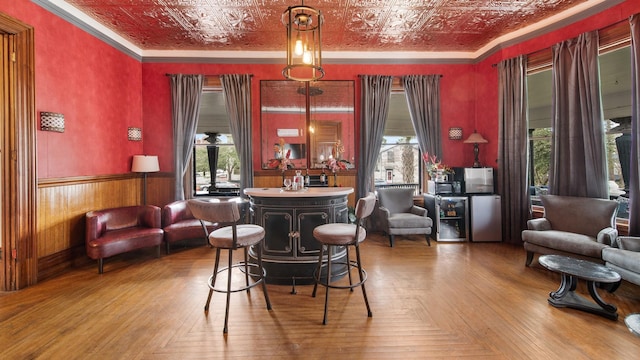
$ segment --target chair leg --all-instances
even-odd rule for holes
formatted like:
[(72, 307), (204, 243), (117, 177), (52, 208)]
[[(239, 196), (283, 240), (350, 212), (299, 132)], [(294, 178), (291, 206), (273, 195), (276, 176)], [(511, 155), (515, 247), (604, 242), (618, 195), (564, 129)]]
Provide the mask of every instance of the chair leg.
[(352, 285), (353, 285), (351, 273), (351, 266), (349, 250), (349, 246), (346, 246), (346, 262), (348, 275), (350, 288), (350, 291), (353, 292), (353, 288)]
[(390, 247), (393, 247), (394, 237), (394, 235), (389, 234)]
[(208, 312), (211, 299), (212, 298), (213, 290), (212, 288), (215, 286), (216, 279), (218, 271), (220, 256), (220, 248), (216, 248), (216, 254), (213, 272), (212, 275), (209, 292), (206, 304), (204, 309), (206, 314)]
[(228, 260), (228, 275), (226, 293), (226, 303), (225, 318), (223, 332), (225, 335), (228, 331), (228, 322), (230, 302), (231, 288), (232, 269), (233, 255), (233, 250), (229, 248), (228, 253), (229, 253)]
[(431, 246), (430, 239), (430, 234), (426, 234), (425, 237), (426, 235), (426, 240), (428, 244), (428, 246)]
[(262, 261), (262, 251), (261, 244), (259, 244), (257, 249), (258, 265), (259, 266), (258, 271), (260, 272), (260, 276), (262, 283), (263, 295), (264, 293), (265, 301), (267, 306), (267, 310), (271, 310), (272, 309), (266, 286), (266, 279), (264, 275), (265, 274)]
[(526, 257), (526, 261), (525, 265), (528, 266), (530, 266), (532, 262), (534, 255), (535, 254), (531, 251), (527, 251)]
[(368, 316), (368, 317), (372, 317), (372, 311), (371, 311), (366, 292), (364, 280), (364, 275), (361, 262), (360, 251), (359, 244), (357, 243), (355, 244), (356, 252), (356, 257), (359, 275), (362, 289), (363, 295), (367, 310)]
[(316, 297), (316, 295), (318, 284), (321, 278), (322, 261), (323, 257), (324, 249), (324, 245), (321, 244), (320, 249), (318, 264), (315, 276), (314, 277), (315, 282), (314, 287), (312, 294), (312, 297)]
[(98, 270), (99, 274), (103, 274), (103, 258), (99, 258), (98, 261)]
[[(327, 284), (331, 283), (330, 282), (331, 276), (331, 263), (332, 265), (331, 256), (331, 249), (332, 245), (327, 245), (327, 252), (328, 256), (327, 267)], [(330, 288), (328, 285), (326, 288), (325, 299), (324, 316), (323, 321), (323, 325), (327, 324), (328, 303), (329, 297), (329, 292)]]
[(170, 245), (168, 241), (166, 243), (165, 241), (166, 253), (168, 256), (170, 253)]
[(248, 248), (246, 247), (244, 247), (244, 260), (245, 274), (245, 278), (247, 289), (247, 293), (251, 292), (250, 291), (249, 286), (249, 275), (248, 256)]

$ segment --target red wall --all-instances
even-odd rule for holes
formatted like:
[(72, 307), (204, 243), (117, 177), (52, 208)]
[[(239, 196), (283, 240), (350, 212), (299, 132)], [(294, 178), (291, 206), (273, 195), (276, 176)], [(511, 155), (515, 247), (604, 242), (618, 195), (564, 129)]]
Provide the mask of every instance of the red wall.
[(82, 30), (59, 18), (28, 0), (15, 0), (0, 2), (1, 11), (35, 28), (35, 53), (36, 112), (49, 111), (65, 114), (65, 129), (64, 133), (37, 131), (37, 161), (38, 179), (126, 173), (130, 170), (132, 154), (143, 153), (143, 142), (127, 141), (127, 127), (142, 127), (141, 63)]
[[(170, 143), (165, 140), (172, 138), (169, 82), (165, 74), (174, 73), (218, 75), (232, 73), (253, 73), (252, 85), (253, 109), (253, 144), (260, 144), (259, 80), (282, 80), (282, 65), (272, 65), (258, 64), (254, 65), (178, 64), (144, 63), (143, 68), (143, 103), (145, 124), (147, 129), (151, 123), (154, 129), (151, 135), (148, 130), (145, 134), (145, 150), (155, 149), (161, 161), (161, 168), (172, 167), (173, 156)], [(445, 152), (442, 156), (445, 162), (455, 166), (473, 163), (472, 147), (464, 146), (461, 141), (448, 140), (447, 135), (449, 126), (461, 126), (467, 134), (472, 131), (474, 120), (474, 96), (473, 65), (325, 65), (325, 80), (356, 80), (356, 94), (359, 94), (358, 74), (382, 74), (398, 76), (409, 74), (442, 74), (441, 86), (442, 100), (442, 133)], [(260, 146), (254, 146), (256, 153), (254, 157), (254, 169), (260, 169)], [(360, 115), (358, 109), (356, 109), (356, 120)], [(360, 98), (356, 95), (356, 108)]]
[[(168, 73), (200, 73), (210, 75), (248, 72), (253, 74), (254, 129), (253, 134), (254, 144), (260, 143), (259, 88), (260, 80), (280, 80), (282, 65), (142, 63), (124, 54), (27, 0), (13, 0), (0, 2), (0, 11), (35, 27), (36, 47), (36, 110), (59, 112), (65, 115), (66, 131), (62, 133), (37, 131), (38, 160), (38, 179), (124, 173), (129, 172), (132, 155), (143, 153), (159, 155), (161, 171), (173, 171), (172, 133)], [(497, 81), (496, 68), (491, 66), (503, 59), (533, 52), (586, 31), (598, 29), (626, 19), (629, 15), (640, 12), (640, 1), (629, 0), (601, 13), (567, 27), (525, 42), (501, 50), (476, 65), (326, 65), (326, 80), (356, 80), (356, 94), (359, 93), (358, 74), (382, 74), (398, 76), (409, 74), (442, 74), (441, 86), (443, 154), (437, 154), (450, 166), (468, 166), (473, 162), (472, 145), (447, 139), (447, 131), (450, 126), (462, 126), (466, 138), (475, 128), (490, 141), (481, 146), (480, 157), (482, 164), (496, 166), (498, 126)], [(142, 127), (144, 140), (140, 142), (127, 141), (127, 130), (129, 126)], [(254, 157), (254, 168), (259, 169), (260, 157), (258, 153)], [(361, 115), (356, 109), (356, 120)]]

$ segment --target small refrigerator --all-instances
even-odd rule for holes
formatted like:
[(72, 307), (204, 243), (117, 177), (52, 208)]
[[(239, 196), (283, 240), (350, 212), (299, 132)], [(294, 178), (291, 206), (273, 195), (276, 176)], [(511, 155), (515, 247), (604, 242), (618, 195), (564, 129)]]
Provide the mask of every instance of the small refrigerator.
[(501, 201), (500, 195), (474, 195), (469, 197), (470, 229), (470, 241), (475, 242), (502, 242)]

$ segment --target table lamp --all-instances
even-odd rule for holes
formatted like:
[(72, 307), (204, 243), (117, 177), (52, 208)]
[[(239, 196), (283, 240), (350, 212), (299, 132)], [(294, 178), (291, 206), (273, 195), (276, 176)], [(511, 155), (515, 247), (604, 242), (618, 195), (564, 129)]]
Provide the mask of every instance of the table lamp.
[(488, 140), (484, 139), (481, 135), (474, 130), (474, 131), (465, 141), (464, 139), (464, 143), (473, 143), (474, 145), (474, 161), (473, 168), (478, 168), (482, 167), (479, 161), (478, 154), (479, 156), (479, 149), (478, 144), (481, 143), (488, 143)]
[(146, 197), (147, 177), (147, 173), (152, 172), (158, 172), (159, 168), (158, 157), (151, 155), (134, 155), (133, 158), (131, 171), (134, 172), (143, 173), (144, 178), (143, 189), (143, 204), (146, 205)]

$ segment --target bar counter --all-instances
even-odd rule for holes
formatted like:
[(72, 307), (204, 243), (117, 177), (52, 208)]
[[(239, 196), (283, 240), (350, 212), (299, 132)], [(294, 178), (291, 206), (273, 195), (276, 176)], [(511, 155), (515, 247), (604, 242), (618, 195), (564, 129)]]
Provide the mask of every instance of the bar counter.
[[(313, 229), (317, 226), (329, 223), (344, 223), (348, 221), (347, 196), (355, 190), (350, 187), (311, 187), (301, 190), (289, 191), (279, 188), (248, 188), (243, 191), (249, 196), (252, 215), (252, 222), (265, 228), (265, 238), (262, 257), (268, 283), (279, 284), (313, 284), (313, 273), (317, 265), (320, 245), (313, 237)], [(346, 258), (345, 248), (339, 248), (331, 254), (333, 262), (344, 262)], [(345, 266), (336, 266), (332, 271), (332, 277), (337, 278), (345, 275)], [(253, 247), (249, 253), (252, 262), (256, 260), (257, 256)]]

